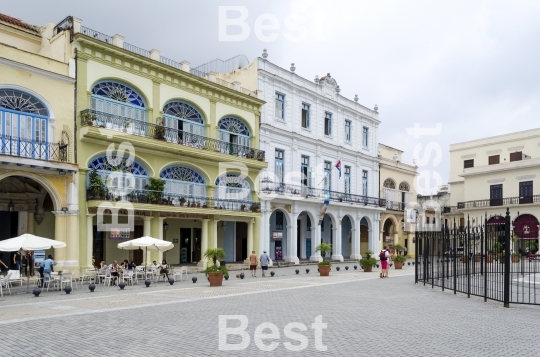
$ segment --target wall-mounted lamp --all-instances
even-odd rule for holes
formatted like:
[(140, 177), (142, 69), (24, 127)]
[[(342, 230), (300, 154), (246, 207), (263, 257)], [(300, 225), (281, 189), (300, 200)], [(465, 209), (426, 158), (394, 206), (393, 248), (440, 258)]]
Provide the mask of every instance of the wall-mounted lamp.
[(10, 200), (9, 204), (8, 205), (8, 210), (9, 212), (13, 212), (14, 210), (14, 205), (12, 201)]
[(62, 207), (61, 209), (64, 213), (68, 211), (68, 207)]
[(169, 226), (167, 222), (165, 221), (163, 225), (163, 229), (166, 231), (167, 231)]
[(66, 171), (62, 169), (59, 169), (58, 171), (59, 175), (66, 175)]

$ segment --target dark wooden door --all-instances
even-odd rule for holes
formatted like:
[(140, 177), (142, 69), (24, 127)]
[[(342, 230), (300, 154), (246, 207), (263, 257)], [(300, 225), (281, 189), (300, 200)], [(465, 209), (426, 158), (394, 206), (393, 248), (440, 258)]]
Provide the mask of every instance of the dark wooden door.
[[(144, 251), (140, 249), (133, 251), (133, 260), (137, 266), (142, 264), (143, 263), (144, 255)], [(134, 238), (139, 238), (143, 236), (144, 228), (143, 226), (135, 226), (134, 234)]]
[(187, 263), (191, 262), (192, 257), (191, 246), (191, 228), (181, 228), (180, 231), (180, 263)]
[(533, 182), (531, 181), (527, 181), (525, 182), (520, 182), (519, 185), (519, 193), (520, 199), (519, 197), (520, 204), (534, 203), (533, 202)]
[(297, 256), (300, 260), (301, 252), (301, 220), (297, 220)]
[(502, 184), (497, 184), (499, 185), (491, 185), (490, 188), (490, 206), (499, 206), (503, 204), (503, 189)]
[(247, 258), (248, 254), (247, 249), (247, 223), (243, 222), (236, 222), (236, 261), (243, 261)]

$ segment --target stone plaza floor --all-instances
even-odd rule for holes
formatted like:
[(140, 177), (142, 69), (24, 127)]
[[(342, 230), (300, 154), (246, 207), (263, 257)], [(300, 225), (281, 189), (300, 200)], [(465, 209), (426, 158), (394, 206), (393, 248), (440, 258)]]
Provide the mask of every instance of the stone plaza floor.
[[(221, 287), (210, 288), (203, 274), (197, 274), (198, 282), (177, 282), (172, 286), (165, 282), (153, 283), (148, 289), (143, 285), (128, 286), (123, 292), (117, 287), (98, 286), (92, 294), (85, 284), (67, 295), (63, 292), (45, 292), (37, 299), (31, 294), (16, 294), (26, 289), (15, 288), (13, 295), (0, 298), (0, 326), (3, 356), (293, 356), (327, 355), (332, 356), (505, 356), (509, 355), (540, 356), (538, 342), (540, 307), (515, 305), (508, 309), (502, 308), (502, 303), (488, 302), (414, 284), (414, 268), (408, 265), (401, 271), (391, 269), (389, 279), (379, 279), (378, 272), (366, 273), (352, 268), (353, 264), (343, 263), (339, 272), (333, 269), (329, 277), (318, 277), (317, 266), (299, 267), (300, 274), (296, 276), (294, 267), (272, 269), (277, 276), (252, 278), (247, 270), (245, 280), (235, 278), (236, 272), (231, 272), (231, 278)], [(245, 343), (245, 350), (220, 350), (219, 315), (244, 315), (247, 320), (245, 331), (249, 336), (249, 343), (239, 335), (229, 335), (225, 341), (229, 344)], [(256, 341), (255, 331), (258, 325), (267, 322), (277, 326), (279, 338)], [(293, 331), (306, 337), (285, 335), (284, 327), (291, 323), (302, 323), (307, 329)], [(327, 328), (322, 330), (322, 339), (311, 326), (320, 315)], [(261, 351), (256, 342), (266, 344), (279, 343), (274, 351)], [(225, 327), (231, 328), (240, 326), (240, 320), (230, 320)], [(262, 332), (269, 335), (272, 330), (266, 329)]]

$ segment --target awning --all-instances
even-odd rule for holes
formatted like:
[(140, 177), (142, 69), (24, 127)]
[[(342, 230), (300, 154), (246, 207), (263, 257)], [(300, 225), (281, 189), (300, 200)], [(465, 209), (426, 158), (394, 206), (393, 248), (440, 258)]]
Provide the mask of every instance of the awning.
[(538, 239), (539, 227), (538, 228), (539, 223), (538, 219), (534, 216), (529, 214), (525, 214), (517, 217), (514, 221), (514, 234), (522, 239)]

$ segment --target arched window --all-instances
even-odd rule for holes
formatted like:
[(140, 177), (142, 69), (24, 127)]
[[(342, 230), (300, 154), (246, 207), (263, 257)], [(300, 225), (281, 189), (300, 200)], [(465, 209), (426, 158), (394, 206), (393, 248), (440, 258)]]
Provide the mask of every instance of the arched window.
[(383, 187), (393, 189), (395, 189), (395, 182), (391, 179), (389, 178), (385, 180), (383, 184)]
[(177, 142), (188, 145), (196, 145), (201, 144), (202, 140), (199, 136), (205, 136), (204, 117), (195, 107), (188, 103), (177, 100), (169, 102), (163, 107), (164, 117), (164, 126), (175, 130), (167, 130), (166, 137), (167, 140), (173, 142)]
[(233, 209), (238, 209), (243, 203), (240, 201), (251, 201), (251, 186), (249, 182), (235, 173), (228, 173), (220, 176), (216, 179), (215, 184), (216, 185), (215, 194), (216, 202), (220, 202), (225, 205)]
[(110, 157), (109, 159), (104, 155), (94, 158), (89, 164), (89, 169), (96, 169), (103, 181), (110, 190), (122, 191), (117, 194), (124, 196), (123, 190), (144, 190), (148, 182), (149, 174), (145, 167), (136, 161), (132, 161), (125, 157)]
[(250, 133), (247, 125), (243, 123), (240, 119), (233, 117), (228, 117), (221, 118), (218, 124), (218, 128), (221, 141), (232, 144), (249, 147), (250, 145)]
[(408, 183), (406, 182), (401, 182), (399, 186), (399, 190), (404, 191), (409, 191), (410, 188)]
[(21, 91), (6, 89), (0, 89), (0, 129), (2, 137), (1, 144), (1, 153), (3, 154), (36, 158), (46, 160), (49, 158), (48, 130), (48, 124), (49, 112), (43, 103), (33, 96)]
[(140, 121), (146, 121), (146, 105), (144, 100), (138, 92), (128, 86), (118, 82), (112, 81), (101, 81), (94, 85), (92, 89), (91, 105), (91, 109), (100, 112), (108, 114), (113, 118), (107, 118), (108, 124), (105, 124), (106, 127), (115, 126), (116, 121), (124, 119), (130, 119)]
[(165, 169), (160, 173), (160, 177), (166, 182), (165, 189), (165, 193), (173, 194), (173, 204), (178, 205), (177, 202), (181, 196), (185, 198), (183, 199), (197, 202), (205, 200), (206, 194), (206, 183), (204, 177), (194, 169), (182, 166), (172, 166)]

